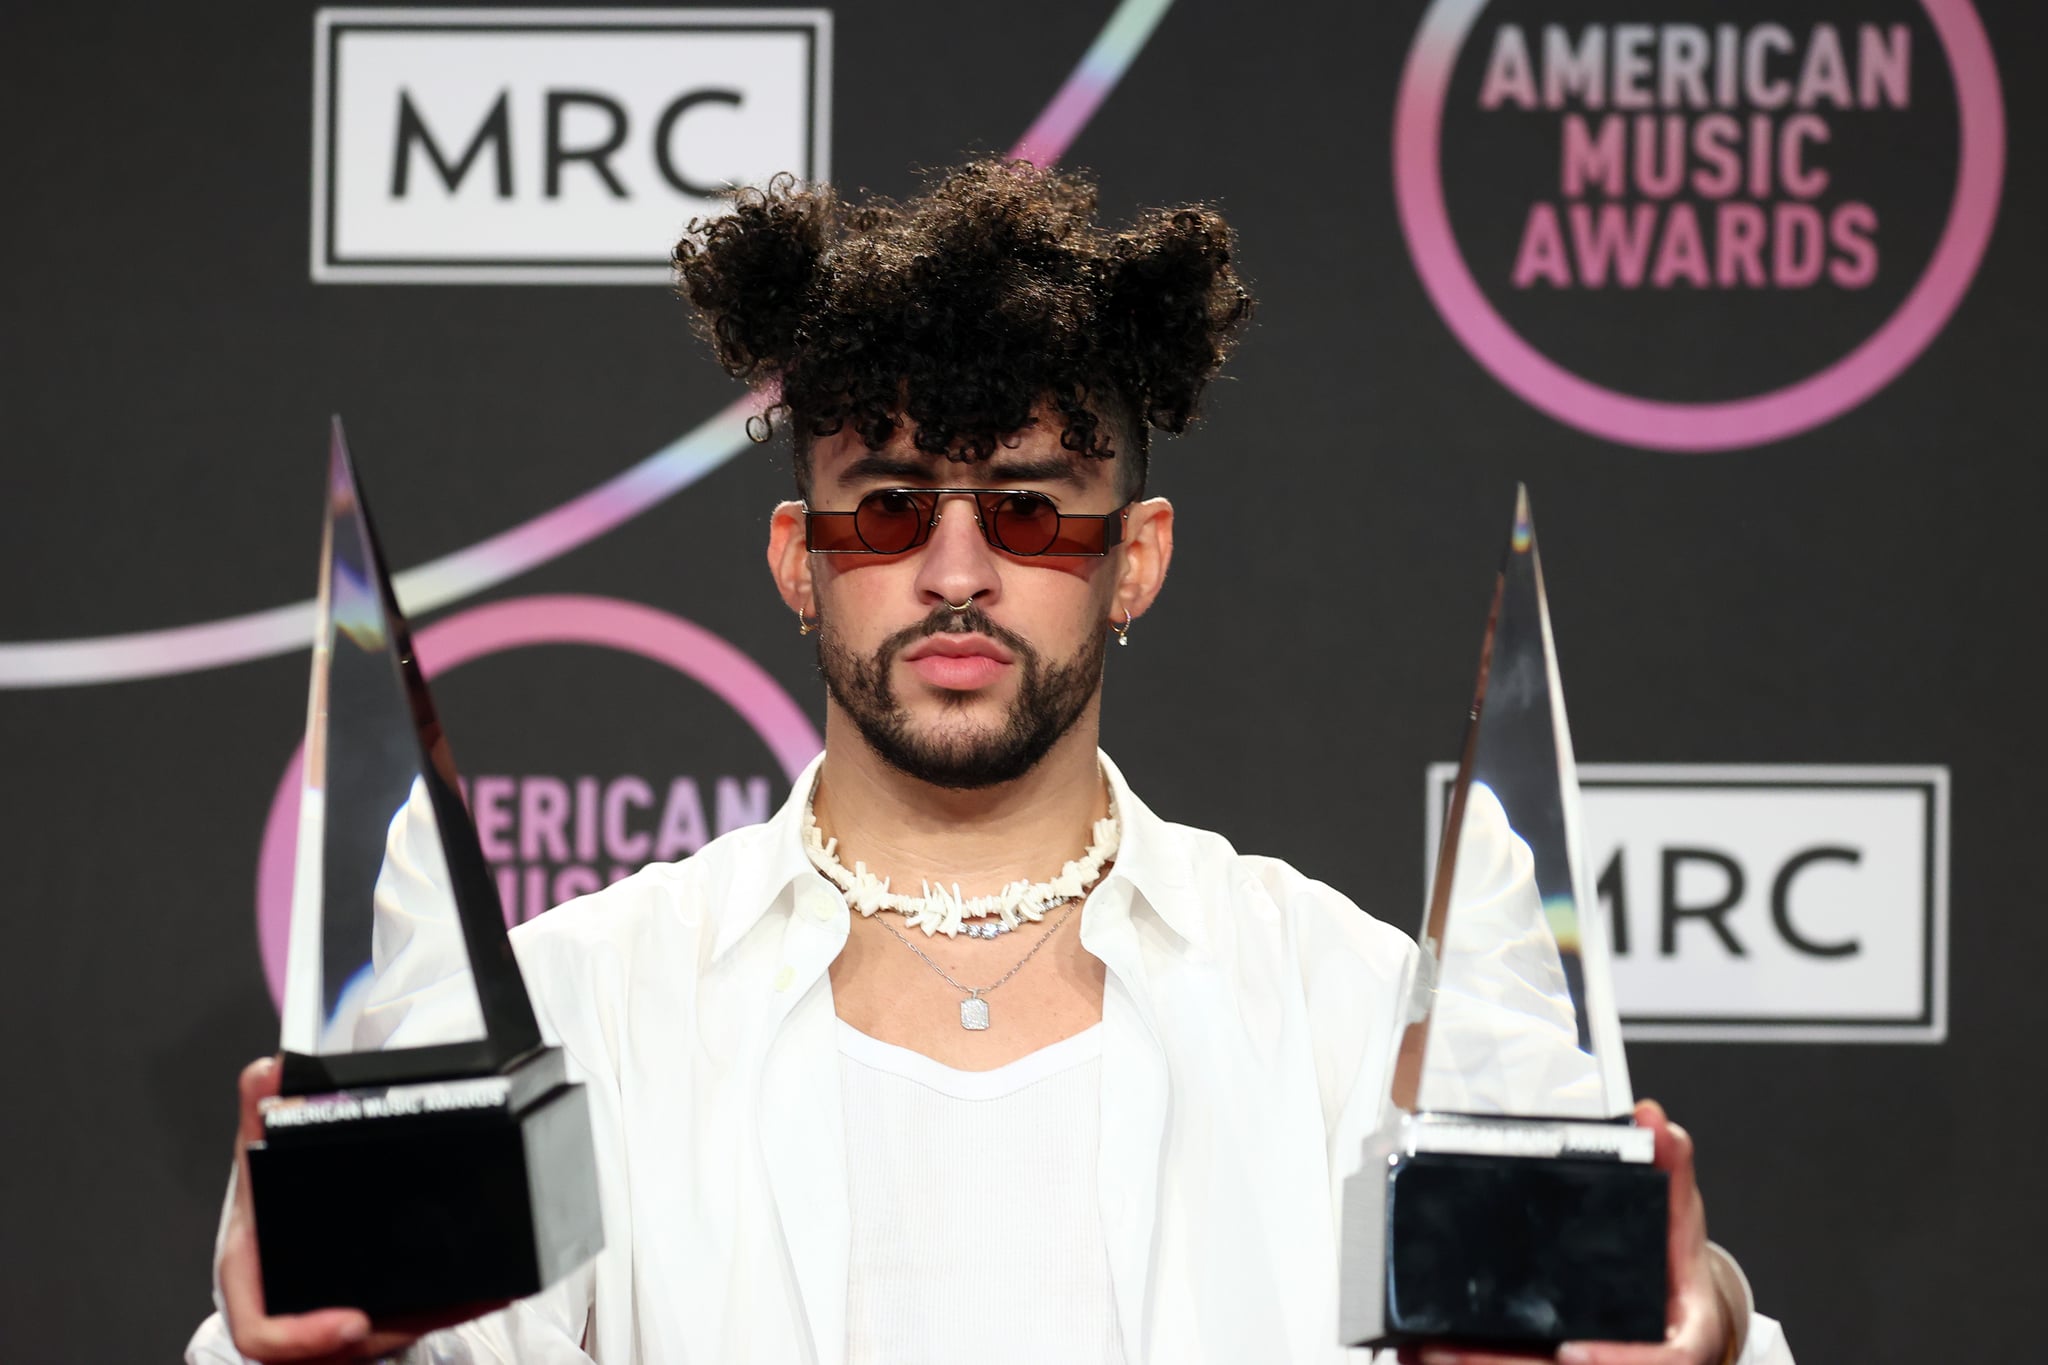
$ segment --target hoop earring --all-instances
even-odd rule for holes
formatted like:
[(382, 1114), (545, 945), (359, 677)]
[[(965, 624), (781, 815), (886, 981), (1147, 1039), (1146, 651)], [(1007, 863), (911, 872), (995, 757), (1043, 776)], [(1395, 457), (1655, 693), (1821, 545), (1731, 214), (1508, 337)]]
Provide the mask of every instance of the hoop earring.
[(821, 628), (823, 617), (807, 618), (802, 610), (798, 608), (797, 613), (799, 624), (799, 636), (808, 636)]
[(1123, 623), (1119, 624), (1112, 623), (1112, 629), (1116, 632), (1119, 646), (1126, 646), (1129, 642), (1129, 632), (1133, 619), (1132, 613), (1127, 606)]

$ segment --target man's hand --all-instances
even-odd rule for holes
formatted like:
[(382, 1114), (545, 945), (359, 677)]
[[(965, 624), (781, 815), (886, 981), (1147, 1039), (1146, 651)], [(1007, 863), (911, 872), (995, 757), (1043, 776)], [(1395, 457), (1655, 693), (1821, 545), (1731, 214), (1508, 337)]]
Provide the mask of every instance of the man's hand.
[(1655, 1165), (1669, 1173), (1670, 1218), (1668, 1252), (1669, 1289), (1666, 1337), (1662, 1344), (1567, 1343), (1553, 1357), (1504, 1354), (1428, 1346), (1402, 1351), (1401, 1359), (1421, 1365), (1526, 1365), (1530, 1360), (1553, 1359), (1563, 1365), (1719, 1365), (1726, 1355), (1734, 1330), (1710, 1270), (1703, 1202), (1695, 1178), (1693, 1141), (1683, 1128), (1671, 1122), (1657, 1102), (1647, 1099), (1636, 1104), (1635, 1122), (1656, 1134)]
[(235, 1196), (217, 1267), (225, 1313), (236, 1350), (253, 1361), (321, 1365), (372, 1358), (400, 1352), (425, 1333), (478, 1315), (502, 1305), (477, 1305), (426, 1319), (374, 1325), (364, 1312), (348, 1308), (325, 1309), (302, 1314), (271, 1316), (265, 1312), (251, 1190), (246, 1155), (248, 1145), (263, 1138), (260, 1102), (278, 1092), (279, 1072), (276, 1058), (262, 1058), (245, 1067), (240, 1078), (240, 1118), (236, 1146)]

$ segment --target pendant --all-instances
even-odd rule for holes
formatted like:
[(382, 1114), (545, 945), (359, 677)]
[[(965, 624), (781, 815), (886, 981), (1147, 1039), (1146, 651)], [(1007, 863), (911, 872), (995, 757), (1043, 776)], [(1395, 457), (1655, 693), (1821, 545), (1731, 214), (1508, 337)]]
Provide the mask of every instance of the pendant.
[(962, 1028), (969, 1030), (985, 1030), (989, 1028), (990, 1016), (988, 1002), (975, 993), (960, 1002), (960, 1017)]

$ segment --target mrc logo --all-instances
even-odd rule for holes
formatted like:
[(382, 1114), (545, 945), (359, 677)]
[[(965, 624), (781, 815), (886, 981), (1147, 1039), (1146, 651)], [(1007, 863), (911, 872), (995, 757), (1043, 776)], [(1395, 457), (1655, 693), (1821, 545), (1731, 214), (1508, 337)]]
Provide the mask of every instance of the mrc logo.
[[(1941, 1042), (1946, 1039), (1948, 1004), (1949, 772), (1942, 766), (1579, 764), (1586, 877), (1608, 929), (1615, 997), (1628, 1041)], [(1457, 766), (1443, 762), (1428, 769), (1426, 822), (1431, 864)]]
[(829, 178), (830, 13), (822, 10), (325, 9), (316, 18), (311, 272), (315, 282), (666, 283), (669, 250), (685, 221), (723, 212), (722, 190), (790, 172), (810, 181)]

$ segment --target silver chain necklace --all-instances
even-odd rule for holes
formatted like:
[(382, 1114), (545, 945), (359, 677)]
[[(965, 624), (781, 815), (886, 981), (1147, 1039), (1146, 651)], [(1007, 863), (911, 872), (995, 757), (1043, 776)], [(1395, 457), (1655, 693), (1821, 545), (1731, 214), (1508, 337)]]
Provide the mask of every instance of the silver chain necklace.
[(959, 1010), (962, 1029), (978, 1031), (990, 1028), (990, 1014), (988, 1002), (984, 997), (1011, 979), (1048, 943), (1079, 905), (1070, 905), (1021, 960), (992, 985), (978, 988), (969, 987), (957, 981), (913, 942), (884, 920), (876, 921), (901, 943), (915, 953), (935, 972), (955, 989), (967, 992), (967, 997), (960, 1002)]

